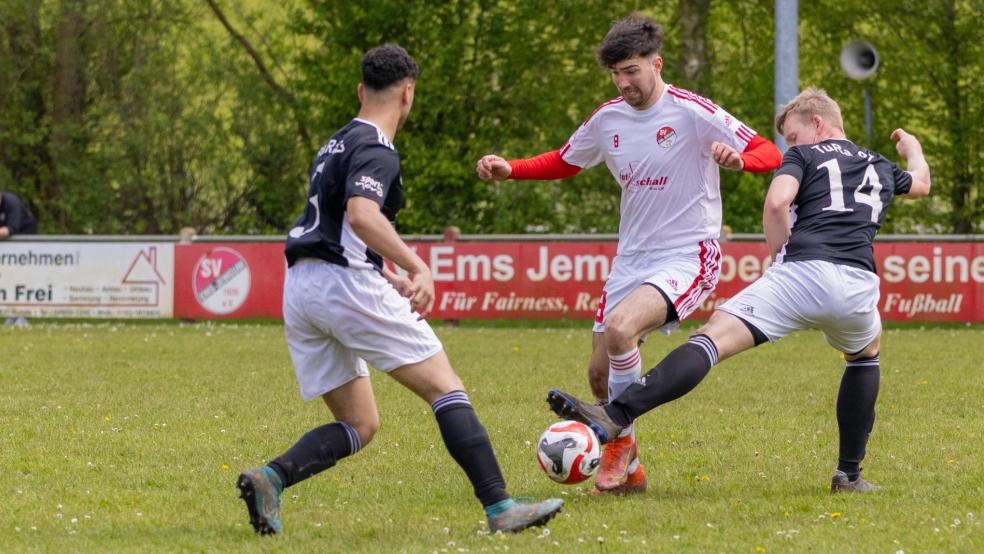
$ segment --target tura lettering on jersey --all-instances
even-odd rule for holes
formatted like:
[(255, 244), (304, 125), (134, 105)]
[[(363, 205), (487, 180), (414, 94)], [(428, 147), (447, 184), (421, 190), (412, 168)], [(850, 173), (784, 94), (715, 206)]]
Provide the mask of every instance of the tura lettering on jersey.
[(822, 260), (876, 272), (872, 244), (875, 235), (894, 196), (907, 193), (912, 185), (911, 175), (877, 153), (862, 148), (847, 139), (829, 139), (817, 144), (792, 147), (788, 150), (776, 175), (789, 175), (801, 182), (791, 210), (793, 223), (790, 238), (777, 257), (777, 262), (786, 261)]

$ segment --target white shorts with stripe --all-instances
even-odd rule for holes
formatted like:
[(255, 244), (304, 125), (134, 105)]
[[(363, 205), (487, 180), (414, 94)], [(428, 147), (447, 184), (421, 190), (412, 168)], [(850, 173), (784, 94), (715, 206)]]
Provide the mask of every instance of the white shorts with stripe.
[(283, 306), (286, 338), (302, 396), (307, 401), (339, 387), (360, 376), (368, 376), (367, 363), (384, 372), (428, 359), (442, 350), (442, 344), (426, 321), (418, 320), (407, 299), (399, 295), (380, 273), (370, 269), (356, 269), (311, 259), (302, 259), (288, 269), (284, 285)]
[(720, 248), (717, 240), (706, 240), (692, 246), (660, 251), (642, 252), (627, 256), (620, 255), (616, 256), (596, 313), (594, 332), (604, 332), (606, 316), (636, 288), (645, 284), (653, 285), (666, 294), (676, 310), (679, 319), (664, 325), (659, 330), (667, 335), (693, 312), (717, 285), (720, 269)]
[(818, 328), (832, 347), (846, 354), (858, 353), (874, 340), (881, 330), (880, 317), (877, 308), (880, 296), (878, 276), (874, 273), (855, 267), (818, 260), (782, 262), (770, 266), (762, 277), (717, 308), (744, 320), (764, 333), (770, 341), (776, 341), (797, 330)]

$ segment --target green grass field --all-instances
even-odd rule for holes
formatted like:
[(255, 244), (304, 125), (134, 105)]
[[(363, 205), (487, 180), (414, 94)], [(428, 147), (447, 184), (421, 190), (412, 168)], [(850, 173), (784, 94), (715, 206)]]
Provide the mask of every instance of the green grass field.
[[(462, 474), (443, 448), (429, 407), (381, 373), (373, 376), (383, 424), (374, 442), (356, 456), (285, 492), (282, 512), (286, 534), (270, 538), (254, 536), (233, 483), (240, 469), (264, 463), (287, 448), (304, 432), (331, 419), (321, 402), (301, 402), (279, 324), (197, 325), (101, 323), (0, 327), (0, 492), (0, 552), (257, 552), (760, 552), (984, 552), (984, 332), (979, 328), (898, 329), (886, 331), (883, 341), (881, 394), (864, 475), (885, 488), (874, 495), (830, 495), (826, 489), (836, 463), (837, 433), (834, 406), (843, 363), (817, 333), (802, 333), (724, 362), (693, 393), (644, 417), (637, 426), (651, 490), (633, 498), (597, 498), (586, 495), (587, 485), (565, 487), (549, 481), (535, 465), (533, 443), (553, 418), (542, 399), (553, 385), (586, 394), (584, 374), (590, 339), (586, 326), (575, 328), (437, 328), (495, 445), (511, 492), (518, 496), (562, 496), (568, 505), (548, 529), (512, 536), (488, 536), (481, 510)], [(680, 331), (669, 338), (653, 336), (642, 349), (647, 368), (688, 335)]]

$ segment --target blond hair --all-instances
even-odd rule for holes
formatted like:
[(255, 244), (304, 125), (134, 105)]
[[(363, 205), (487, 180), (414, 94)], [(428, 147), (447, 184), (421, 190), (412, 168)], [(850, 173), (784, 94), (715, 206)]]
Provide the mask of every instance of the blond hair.
[(790, 113), (811, 118), (815, 115), (821, 116), (828, 125), (844, 131), (844, 125), (839, 105), (829, 96), (825, 90), (810, 86), (799, 94), (788, 103), (781, 107), (775, 121), (777, 131), (782, 135), (784, 124)]

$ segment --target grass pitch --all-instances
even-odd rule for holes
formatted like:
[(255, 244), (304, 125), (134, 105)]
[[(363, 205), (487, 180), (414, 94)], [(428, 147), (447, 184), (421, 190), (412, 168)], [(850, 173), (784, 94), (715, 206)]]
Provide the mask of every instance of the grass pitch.
[[(693, 393), (646, 416), (638, 425), (642, 459), (649, 477), (649, 493), (629, 498), (598, 498), (585, 495), (589, 484), (561, 487), (542, 475), (534, 460), (533, 443), (553, 418), (543, 401), (547, 389), (556, 386), (587, 395), (584, 373), (591, 337), (586, 325), (575, 328), (437, 328), (497, 451), (512, 494), (519, 496), (562, 496), (568, 505), (549, 528), (512, 536), (488, 536), (481, 510), (467, 482), (444, 449), (429, 407), (384, 375), (372, 375), (383, 424), (372, 445), (334, 468), (286, 491), (282, 507), (285, 535), (269, 538), (254, 536), (233, 483), (240, 469), (261, 464), (288, 448), (304, 432), (331, 419), (322, 403), (300, 401), (280, 325), (102, 324), (41, 324), (26, 328), (0, 328), (0, 463), (0, 552), (288, 551), (293, 552), (875, 552), (984, 552), (984, 330), (955, 328), (888, 330), (883, 339), (881, 396), (864, 475), (885, 489), (872, 495), (831, 495), (826, 491), (836, 463), (837, 433), (834, 406), (843, 363), (816, 332), (802, 333), (723, 362)], [(642, 347), (647, 368), (687, 337), (680, 331), (669, 338), (654, 336)]]

